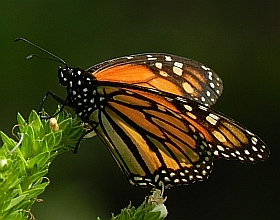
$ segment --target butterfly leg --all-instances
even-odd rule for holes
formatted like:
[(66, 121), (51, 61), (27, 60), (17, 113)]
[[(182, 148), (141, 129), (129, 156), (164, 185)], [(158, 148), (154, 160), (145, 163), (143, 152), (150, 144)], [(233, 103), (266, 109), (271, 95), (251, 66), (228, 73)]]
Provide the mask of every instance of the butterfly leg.
[(97, 121), (96, 123), (90, 122), (92, 123), (87, 123), (92, 127), (88, 130), (81, 136), (80, 137), (75, 147), (72, 151), (75, 155), (78, 151), (78, 150), (80, 143), (85, 136), (94, 131), (95, 131), (96, 127), (97, 128), (99, 124)]
[(60, 113), (61, 113), (64, 108), (67, 104), (68, 96), (67, 97), (65, 100), (60, 98), (60, 97), (56, 95), (56, 94), (49, 90), (50, 91), (47, 91), (41, 102), (37, 111), (40, 115), (43, 108), (43, 106), (48, 96), (50, 96), (54, 99), (59, 103), (61, 104), (60, 110), (53, 115), (51, 116), (41, 116), (41, 119), (48, 119), (54, 117)]

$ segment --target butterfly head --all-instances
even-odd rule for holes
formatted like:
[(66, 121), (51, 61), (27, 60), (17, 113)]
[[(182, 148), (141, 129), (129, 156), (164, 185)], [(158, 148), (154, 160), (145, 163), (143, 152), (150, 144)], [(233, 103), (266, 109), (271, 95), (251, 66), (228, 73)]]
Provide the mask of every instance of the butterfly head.
[(83, 70), (82, 70), (78, 68), (74, 68), (68, 67), (67, 65), (64, 67), (58, 67), (58, 75), (59, 81), (62, 86), (67, 86), (72, 87), (73, 80), (77, 80), (77, 79), (82, 77)]

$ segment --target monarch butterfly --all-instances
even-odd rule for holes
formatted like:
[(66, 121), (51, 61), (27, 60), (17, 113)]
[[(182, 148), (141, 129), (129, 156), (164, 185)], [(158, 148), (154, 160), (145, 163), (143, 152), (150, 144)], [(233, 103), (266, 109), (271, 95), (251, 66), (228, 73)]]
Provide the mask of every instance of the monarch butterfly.
[(23, 38), (19, 38), (15, 41), (22, 40), (40, 49), (53, 56), (56, 61), (66, 65), (58, 68), (59, 83), (67, 88), (67, 99), (61, 99), (49, 90), (41, 103), (50, 95), (64, 106), (73, 108), (82, 121), (89, 124), (98, 136), (103, 140), (112, 156), (131, 184), (144, 187), (150, 186), (161, 189), (183, 184), (189, 184), (207, 179), (212, 169), (213, 160), (219, 158), (238, 160), (242, 162), (256, 163), (265, 160), (269, 155), (269, 149), (260, 138), (235, 121), (210, 108), (222, 93), (223, 87), (222, 81), (214, 71), (202, 64), (193, 60), (169, 54), (157, 53), (131, 55), (106, 61), (84, 70), (79, 68), (71, 68), (60, 58)]

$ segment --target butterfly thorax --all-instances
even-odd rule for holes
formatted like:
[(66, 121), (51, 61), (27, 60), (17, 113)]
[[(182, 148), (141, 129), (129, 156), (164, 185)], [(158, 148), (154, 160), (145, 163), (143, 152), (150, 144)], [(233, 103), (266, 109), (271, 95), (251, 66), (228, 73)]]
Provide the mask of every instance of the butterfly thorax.
[(68, 95), (67, 97), (67, 101), (66, 105), (74, 109), (79, 117), (84, 121), (88, 121), (90, 116), (92, 112), (100, 108), (101, 103), (101, 99), (103, 100), (100, 96), (97, 91), (96, 79), (92, 74), (86, 71), (79, 68), (71, 68), (66, 66), (63, 68), (59, 66), (58, 73), (59, 81), (61, 85), (66, 87)]

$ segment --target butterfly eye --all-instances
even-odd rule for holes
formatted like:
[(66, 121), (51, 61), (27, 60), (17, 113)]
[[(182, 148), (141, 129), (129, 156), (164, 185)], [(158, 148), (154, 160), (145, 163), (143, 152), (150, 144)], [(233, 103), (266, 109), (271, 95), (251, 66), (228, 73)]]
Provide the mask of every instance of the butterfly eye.
[(66, 86), (70, 83), (69, 82), (73, 76), (73, 69), (66, 66), (65, 68), (59, 67), (58, 68), (58, 73), (59, 81), (62, 86)]

